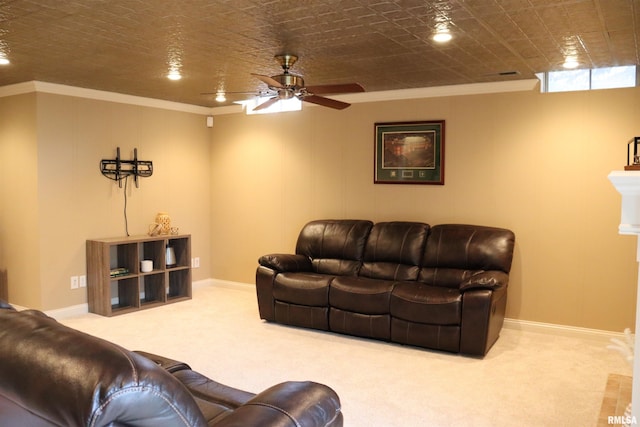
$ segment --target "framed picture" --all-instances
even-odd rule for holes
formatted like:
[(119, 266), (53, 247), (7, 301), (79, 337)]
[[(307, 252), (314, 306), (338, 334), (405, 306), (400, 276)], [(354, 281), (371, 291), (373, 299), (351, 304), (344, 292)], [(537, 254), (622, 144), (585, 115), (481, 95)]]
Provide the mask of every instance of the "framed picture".
[(425, 184), (444, 185), (444, 156), (445, 134), (445, 120), (436, 121), (403, 122), (391, 123), (375, 123), (375, 148), (374, 183), (395, 184)]

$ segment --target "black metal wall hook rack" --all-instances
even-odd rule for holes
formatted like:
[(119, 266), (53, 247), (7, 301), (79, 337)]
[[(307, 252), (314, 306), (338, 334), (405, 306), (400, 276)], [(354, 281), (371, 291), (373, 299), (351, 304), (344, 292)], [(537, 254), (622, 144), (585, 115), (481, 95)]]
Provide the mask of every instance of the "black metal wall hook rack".
[(100, 165), (101, 172), (105, 177), (118, 182), (120, 188), (122, 188), (122, 179), (123, 179), (129, 176), (133, 176), (136, 187), (139, 187), (138, 177), (150, 177), (153, 173), (153, 165), (151, 161), (138, 160), (137, 153), (137, 148), (134, 148), (134, 160), (121, 160), (120, 155), (120, 147), (117, 147), (117, 155), (115, 159), (105, 159), (101, 160)]

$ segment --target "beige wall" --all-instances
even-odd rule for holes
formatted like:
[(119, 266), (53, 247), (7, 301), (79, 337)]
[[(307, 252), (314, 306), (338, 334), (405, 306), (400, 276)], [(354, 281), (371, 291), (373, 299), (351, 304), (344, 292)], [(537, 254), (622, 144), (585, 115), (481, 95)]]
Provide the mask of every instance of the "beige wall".
[(38, 267), (40, 258), (39, 243), (37, 182), (38, 174), (36, 120), (36, 94), (29, 94), (0, 99), (0, 284), (6, 291), (10, 284), (14, 284), (9, 296), (27, 306), (40, 306), (39, 294), (24, 284), (38, 283), (39, 275)]
[[(374, 220), (417, 220), (432, 223), (458, 222), (507, 227), (515, 231), (517, 242), (511, 278), (507, 315), (511, 318), (617, 331), (634, 326), (636, 277), (635, 238), (618, 235), (620, 197), (606, 177), (610, 171), (623, 168), (626, 160), (626, 141), (640, 133), (640, 88), (540, 95), (538, 91), (355, 104), (342, 112), (307, 105), (303, 112), (261, 116), (237, 114), (216, 116), (211, 153), (212, 224), (211, 228), (213, 278), (252, 283), (259, 255), (272, 252), (292, 252), (301, 226), (309, 220), (321, 218), (364, 218)], [(445, 186), (395, 185), (373, 185), (373, 126), (375, 122), (446, 119), (446, 157)]]
[(99, 166), (100, 160), (116, 158), (116, 147), (120, 146), (122, 159), (133, 159), (133, 149), (138, 148), (139, 159), (153, 161), (153, 176), (140, 179), (139, 189), (129, 182), (127, 210), (129, 235), (144, 234), (158, 211), (167, 211), (180, 232), (192, 234), (192, 255), (201, 257), (201, 268), (194, 270), (193, 279), (198, 280), (211, 277), (210, 260), (210, 156), (209, 151), (211, 134), (202, 115), (65, 96), (40, 93), (0, 99), (1, 120), (10, 121), (3, 113), (19, 108), (21, 123), (11, 125), (18, 129), (13, 133), (2, 124), (0, 134), (3, 164), (7, 164), (5, 153), (17, 152), (16, 162), (10, 161), (8, 171), (2, 167), (1, 195), (9, 194), (10, 205), (2, 204), (0, 268), (7, 271), (10, 301), (16, 304), (42, 309), (55, 309), (87, 302), (86, 289), (70, 290), (70, 276), (85, 274), (85, 242), (89, 238), (125, 236), (124, 205), (124, 189), (101, 175)]

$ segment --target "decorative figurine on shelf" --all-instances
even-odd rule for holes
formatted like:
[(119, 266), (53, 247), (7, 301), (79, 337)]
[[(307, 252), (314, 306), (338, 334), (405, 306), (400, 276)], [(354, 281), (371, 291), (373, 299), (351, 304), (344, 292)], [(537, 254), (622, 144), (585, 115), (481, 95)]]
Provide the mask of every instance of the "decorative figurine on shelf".
[(170, 233), (171, 227), (171, 219), (168, 213), (166, 212), (159, 212), (156, 216), (155, 221), (156, 223), (161, 225), (161, 234), (165, 235)]
[(153, 237), (157, 236), (161, 233), (162, 229), (162, 225), (157, 223), (151, 223), (153, 224), (149, 224), (148, 233), (149, 236)]
[(624, 170), (640, 170), (640, 154), (638, 151), (638, 146), (640, 143), (640, 137), (634, 137), (628, 142), (627, 153), (627, 166), (625, 166)]
[(178, 227), (171, 227), (171, 219), (167, 212), (158, 212), (155, 218), (155, 222), (150, 224), (148, 230), (148, 235), (153, 237), (153, 236), (173, 234), (177, 234)]

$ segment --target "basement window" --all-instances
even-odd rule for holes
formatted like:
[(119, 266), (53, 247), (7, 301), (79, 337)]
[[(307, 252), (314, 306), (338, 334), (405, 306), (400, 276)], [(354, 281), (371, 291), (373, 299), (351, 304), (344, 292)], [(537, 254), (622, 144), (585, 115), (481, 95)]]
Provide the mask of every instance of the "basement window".
[(266, 101), (264, 97), (255, 97), (248, 100), (239, 101), (235, 101), (235, 103), (242, 105), (246, 115), (278, 113), (292, 111), (298, 111), (302, 110), (302, 103), (298, 98), (282, 99), (266, 108), (257, 111), (253, 110), (259, 105)]
[(624, 66), (603, 68), (545, 72), (535, 74), (541, 82), (541, 92), (558, 92), (603, 89), (633, 87), (637, 86), (637, 80), (636, 65), (631, 66)]

